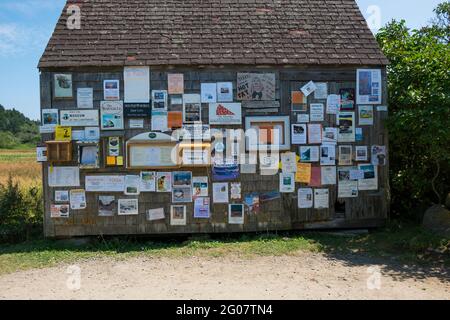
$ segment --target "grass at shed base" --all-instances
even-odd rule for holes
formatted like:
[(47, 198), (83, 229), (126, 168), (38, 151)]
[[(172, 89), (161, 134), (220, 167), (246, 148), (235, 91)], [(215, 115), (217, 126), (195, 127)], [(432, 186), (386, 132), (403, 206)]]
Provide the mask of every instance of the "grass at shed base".
[(395, 259), (402, 263), (406, 263), (450, 265), (450, 240), (427, 232), (419, 227), (400, 227), (396, 226), (372, 232), (366, 235), (350, 236), (333, 235), (326, 233), (304, 233), (249, 235), (238, 236), (234, 237), (185, 241), (179, 240), (154, 241), (118, 238), (109, 240), (97, 239), (88, 244), (76, 245), (61, 241), (41, 240), (13, 245), (0, 245), (0, 274), (4, 274), (24, 270), (54, 266), (60, 264), (95, 258), (110, 258), (121, 260), (132, 257), (159, 257), (180, 258), (194, 256), (216, 257), (237, 256), (243, 258), (250, 258), (260, 256), (296, 255), (307, 252), (315, 252), (333, 256), (349, 254), (353, 255), (364, 254), (375, 257)]

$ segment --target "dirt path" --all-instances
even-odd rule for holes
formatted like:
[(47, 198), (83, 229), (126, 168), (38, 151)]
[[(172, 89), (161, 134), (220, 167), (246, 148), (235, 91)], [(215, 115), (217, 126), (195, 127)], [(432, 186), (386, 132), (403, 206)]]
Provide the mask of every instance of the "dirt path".
[[(123, 261), (103, 260), (92, 260), (79, 263), (81, 274), (81, 288), (75, 292), (67, 288), (68, 275), (66, 266), (21, 272), (0, 277), (0, 299), (28, 299), (450, 299), (450, 283), (437, 274), (433, 275), (427, 271), (414, 270), (400, 265), (375, 263), (367, 258), (338, 259), (327, 257), (321, 254), (304, 253), (298, 256), (274, 257), (260, 257), (249, 259), (244, 259), (237, 257), (215, 258), (194, 257), (177, 259), (161, 258), (134, 258)], [(367, 284), (368, 277), (373, 287), (377, 287), (377, 269), (381, 271), (380, 289), (369, 290)]]

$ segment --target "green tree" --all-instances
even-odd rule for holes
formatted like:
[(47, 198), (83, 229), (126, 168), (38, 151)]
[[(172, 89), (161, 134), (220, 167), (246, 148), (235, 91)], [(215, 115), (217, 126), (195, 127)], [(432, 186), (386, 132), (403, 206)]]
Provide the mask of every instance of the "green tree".
[(377, 39), (385, 55), (389, 58), (388, 79), (390, 114), (388, 124), (390, 136), (390, 175), (392, 191), (392, 209), (395, 214), (409, 214), (416, 217), (427, 207), (434, 202), (441, 202), (445, 194), (449, 191), (450, 181), (450, 70), (449, 22), (450, 2), (446, 1), (435, 9), (436, 17), (430, 26), (417, 30), (408, 30), (405, 21), (392, 21), (379, 31)]

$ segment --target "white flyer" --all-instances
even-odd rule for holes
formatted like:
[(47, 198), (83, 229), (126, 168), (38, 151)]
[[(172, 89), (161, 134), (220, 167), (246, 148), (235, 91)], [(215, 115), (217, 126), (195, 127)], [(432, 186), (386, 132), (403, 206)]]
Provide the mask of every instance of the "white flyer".
[(305, 124), (292, 124), (292, 134), (291, 132), (292, 140), (292, 144), (296, 145), (305, 144), (307, 143), (307, 125)]
[(93, 88), (78, 88), (77, 91), (77, 107), (81, 109), (88, 109), (93, 108)]
[(140, 191), (143, 192), (156, 192), (156, 173), (151, 171), (144, 171), (140, 173)]
[(323, 122), (324, 120), (324, 104), (318, 103), (314, 103), (310, 104), (310, 121), (313, 122)]
[(50, 187), (76, 187), (80, 186), (80, 174), (79, 167), (48, 167), (48, 183)]
[(322, 125), (320, 124), (308, 124), (308, 143), (311, 144), (318, 144), (322, 143)]
[(217, 101), (217, 84), (215, 83), (201, 83), (201, 103), (216, 103)]
[(309, 123), (310, 121), (310, 115), (308, 114), (297, 114), (297, 122), (300, 123)]
[(374, 123), (374, 112), (372, 104), (367, 106), (360, 106), (358, 107), (359, 115), (359, 125), (373, 125)]
[(287, 152), (281, 154), (281, 158), (282, 168), (283, 173), (293, 173), (297, 172), (297, 160), (296, 158), (297, 156), (295, 152)]
[(233, 102), (233, 83), (231, 82), (220, 82), (218, 83), (217, 84), (217, 101), (220, 102)]
[(304, 209), (313, 207), (313, 189), (309, 188), (299, 188), (298, 191), (298, 208), (302, 208)]
[(239, 182), (235, 183), (231, 183), (230, 186), (231, 199), (233, 200), (237, 200), (241, 199), (241, 183)]
[(327, 189), (315, 189), (314, 192), (314, 208), (317, 209), (325, 209), (329, 208), (329, 190)]
[(149, 209), (147, 213), (147, 220), (150, 221), (154, 221), (161, 220), (165, 219), (165, 215), (164, 208), (159, 208), (155, 209)]
[(213, 202), (216, 203), (228, 203), (229, 201), (228, 183), (213, 183)]
[(132, 67), (124, 67), (124, 103), (149, 103), (150, 99), (150, 71), (149, 67), (134, 66)]
[(316, 83), (316, 89), (314, 92), (314, 98), (317, 100), (323, 100), (327, 99), (328, 93), (328, 84), (323, 82), (321, 83)]
[(327, 104), (326, 113), (329, 114), (337, 114), (340, 108), (341, 102), (341, 96), (336, 94), (332, 94), (327, 97)]
[(85, 190), (81, 189), (73, 189), (75, 190), (70, 190), (70, 208), (73, 210), (81, 210), (86, 209), (87, 205), (86, 198)]
[(86, 192), (124, 192), (125, 186), (125, 176), (121, 175), (98, 175), (94, 176), (85, 176), (85, 188)]
[(321, 183), (323, 186), (328, 185), (336, 185), (337, 178), (336, 173), (336, 166), (322, 166), (321, 169)]
[(322, 144), (320, 148), (320, 164), (323, 166), (330, 166), (328, 165), (334, 166), (336, 163), (336, 145), (332, 144)]
[(306, 84), (306, 85), (301, 88), (301, 90), (306, 97), (307, 97), (317, 89), (317, 87), (313, 81), (311, 81)]

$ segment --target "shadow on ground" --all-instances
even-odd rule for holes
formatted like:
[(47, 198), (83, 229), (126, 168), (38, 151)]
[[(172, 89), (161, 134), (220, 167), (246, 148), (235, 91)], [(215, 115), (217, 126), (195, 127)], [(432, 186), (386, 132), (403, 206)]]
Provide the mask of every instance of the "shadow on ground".
[(18, 269), (12, 264), (7, 272), (13, 272), (20, 269), (19, 266), (28, 265), (26, 268), (43, 267), (75, 260), (96, 257), (129, 257), (142, 255), (152, 257), (165, 256), (170, 257), (205, 256), (216, 257), (230, 255), (245, 257), (295, 255), (302, 251), (322, 253), (329, 259), (340, 262), (347, 266), (371, 267), (378, 266), (381, 272), (389, 275), (397, 280), (414, 278), (418, 280), (433, 277), (445, 282), (450, 281), (450, 240), (429, 233), (418, 227), (388, 228), (380, 230), (373, 230), (365, 234), (360, 234), (329, 232), (301, 232), (228, 235), (164, 238), (133, 237), (89, 238), (53, 241), (49, 240), (41, 240), (13, 245), (0, 245), (0, 260), (3, 264), (2, 256), (13, 257), (7, 262), (17, 263)]

